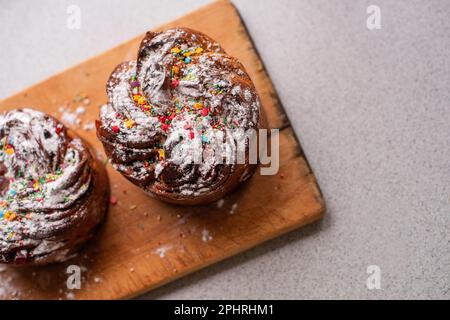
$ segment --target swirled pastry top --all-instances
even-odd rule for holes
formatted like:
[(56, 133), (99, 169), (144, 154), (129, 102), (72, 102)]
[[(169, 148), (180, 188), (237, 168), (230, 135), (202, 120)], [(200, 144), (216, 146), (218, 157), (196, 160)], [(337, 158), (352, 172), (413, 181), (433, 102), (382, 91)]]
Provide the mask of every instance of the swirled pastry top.
[(0, 254), (5, 255), (19, 248), (26, 248), (24, 254), (35, 256), (45, 255), (57, 250), (65, 244), (51, 241), (53, 236), (58, 236), (65, 230), (81, 219), (88, 213), (81, 200), (91, 185), (91, 156), (86, 147), (80, 139), (69, 137), (64, 126), (51, 117), (43, 113), (29, 109), (19, 109), (0, 114)]
[[(260, 102), (252, 81), (239, 61), (225, 53), (218, 43), (202, 33), (188, 29), (177, 28), (158, 33), (148, 32), (142, 42), (138, 54), (138, 60), (121, 63), (112, 74), (107, 84), (108, 102), (102, 109), (98, 129), (98, 133), (115, 167), (131, 180), (150, 189), (163, 189), (169, 192), (193, 193), (198, 194), (224, 182), (234, 167), (234, 163), (224, 164), (223, 158), (233, 151), (231, 144), (224, 148), (219, 156), (212, 146), (216, 141), (227, 141), (227, 130), (236, 129), (256, 129), (259, 125)], [(203, 158), (200, 164), (194, 165), (195, 149), (200, 149)]]

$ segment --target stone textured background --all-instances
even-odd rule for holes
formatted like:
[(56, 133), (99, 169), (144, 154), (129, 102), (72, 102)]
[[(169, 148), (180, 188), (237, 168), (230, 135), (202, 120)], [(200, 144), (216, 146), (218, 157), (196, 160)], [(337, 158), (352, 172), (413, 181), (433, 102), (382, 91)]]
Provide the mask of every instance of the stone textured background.
[[(338, 1), (296, 0), (288, 1), (234, 0), (268, 69), (321, 186), (328, 205), (328, 213), (322, 221), (292, 233), (147, 294), (142, 298), (255, 298), (446, 298), (450, 298), (450, 21), (450, 1)], [(209, 1), (51, 1), (0, 0), (0, 98), (6, 97), (51, 75), (202, 5)], [(366, 9), (372, 3), (381, 7), (382, 29), (371, 31), (366, 28)], [(66, 29), (66, 9), (69, 4), (80, 5), (82, 12), (81, 30)], [(381, 290), (366, 289), (367, 265), (379, 265), (382, 273)]]

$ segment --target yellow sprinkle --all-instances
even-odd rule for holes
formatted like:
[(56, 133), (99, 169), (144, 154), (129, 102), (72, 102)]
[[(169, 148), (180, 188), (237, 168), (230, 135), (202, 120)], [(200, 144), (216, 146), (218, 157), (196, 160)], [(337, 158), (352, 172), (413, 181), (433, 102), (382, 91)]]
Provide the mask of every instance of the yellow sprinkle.
[(203, 108), (203, 104), (199, 102), (197, 102), (194, 104), (194, 108), (197, 109), (202, 109)]
[(164, 149), (159, 149), (158, 152), (160, 160), (163, 160), (165, 157), (165, 153)]
[(12, 148), (8, 148), (5, 150), (6, 154), (11, 155), (14, 153), (14, 149)]
[(139, 95), (134, 95), (133, 97), (134, 101), (138, 101), (141, 96)]
[(172, 47), (171, 52), (177, 54), (181, 52), (181, 50), (177, 47), (173, 48)]
[(33, 189), (36, 190), (38, 190), (40, 188), (40, 184), (39, 181), (35, 181), (33, 185)]
[(142, 105), (145, 104), (146, 101), (144, 97), (141, 96), (138, 100), (137, 99), (138, 104)]
[(6, 220), (11, 221), (15, 220), (17, 216), (15, 212), (9, 210), (5, 212), (4, 216)]
[(203, 52), (203, 49), (200, 47), (199, 47), (195, 49), (195, 53), (199, 54)]
[(192, 52), (188, 51), (184, 53), (183, 56), (188, 57), (192, 55)]
[(125, 126), (129, 129), (134, 126), (134, 122), (135, 123), (132, 119), (129, 119), (124, 122)]
[(179, 67), (175, 66), (173, 66), (172, 69), (173, 74), (178, 74), (179, 70)]

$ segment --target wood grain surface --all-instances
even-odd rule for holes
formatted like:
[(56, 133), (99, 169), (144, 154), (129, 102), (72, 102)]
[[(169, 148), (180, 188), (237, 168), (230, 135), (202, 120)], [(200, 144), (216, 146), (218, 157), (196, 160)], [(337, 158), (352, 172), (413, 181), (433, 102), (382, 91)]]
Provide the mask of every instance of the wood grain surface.
[[(280, 169), (277, 175), (263, 176), (259, 172), (240, 188), (225, 198), (221, 207), (217, 203), (206, 206), (188, 207), (169, 205), (148, 197), (114, 170), (110, 165), (106, 164), (111, 183), (111, 193), (119, 201), (110, 207), (107, 220), (97, 235), (77, 257), (63, 264), (37, 268), (20, 268), (0, 267), (0, 299), (106, 299), (129, 298), (145, 292), (255, 246), (263, 242), (318, 219), (325, 212), (325, 205), (317, 183), (279, 101), (271, 81), (234, 6), (230, 2), (222, 0), (211, 4), (158, 28), (158, 30), (176, 26), (189, 27), (204, 32), (219, 42), (228, 53), (236, 57), (243, 63), (254, 82), (261, 99), (269, 127), (280, 129)], [(77, 117), (81, 123), (68, 125), (91, 144), (98, 151), (99, 157), (104, 157), (103, 150), (91, 127), (99, 112), (99, 107), (106, 102), (105, 83), (112, 70), (120, 62), (136, 58), (137, 49), (142, 37), (138, 37), (0, 102), (0, 111), (26, 106), (41, 110), (70, 122), (70, 117), (78, 107), (82, 106)], [(66, 284), (67, 277), (66, 270), (69, 265), (81, 266), (82, 275), (81, 290), (68, 290)]]

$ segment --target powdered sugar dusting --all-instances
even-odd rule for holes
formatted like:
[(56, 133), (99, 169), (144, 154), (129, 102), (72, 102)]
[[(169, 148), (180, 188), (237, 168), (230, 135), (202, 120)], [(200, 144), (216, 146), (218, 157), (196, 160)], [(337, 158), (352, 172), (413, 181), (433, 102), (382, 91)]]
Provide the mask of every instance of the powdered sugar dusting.
[(167, 252), (171, 249), (172, 249), (172, 246), (168, 245), (164, 245), (166, 246), (162, 246), (156, 249), (154, 252), (156, 254), (161, 258), (165, 258)]
[(236, 203), (234, 203), (231, 208), (229, 212), (230, 214), (234, 214), (238, 206), (238, 204)]
[(217, 204), (217, 208), (222, 208), (225, 202), (225, 200), (223, 199), (219, 199), (221, 200), (218, 200)]
[(210, 230), (204, 229), (202, 231), (202, 241), (204, 242), (208, 242), (213, 240), (213, 238), (209, 231)]

